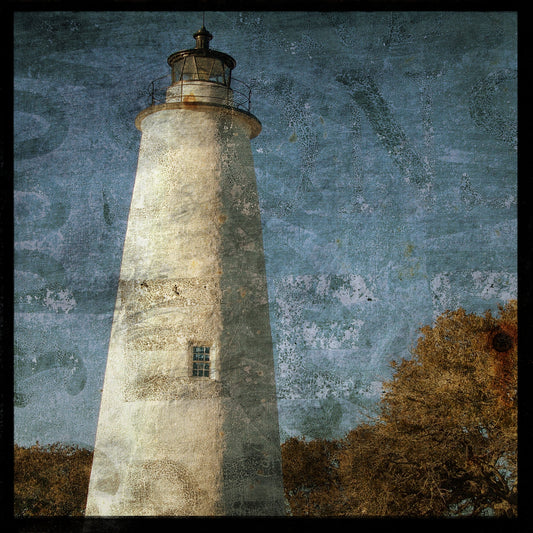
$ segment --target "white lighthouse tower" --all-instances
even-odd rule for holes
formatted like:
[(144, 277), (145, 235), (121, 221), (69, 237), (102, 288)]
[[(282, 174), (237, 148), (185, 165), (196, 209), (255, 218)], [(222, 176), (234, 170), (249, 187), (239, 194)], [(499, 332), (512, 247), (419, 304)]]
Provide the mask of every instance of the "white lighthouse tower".
[(196, 48), (174, 53), (168, 58), (172, 79), (163, 104), (154, 103), (138, 115), (135, 126), (142, 132), (137, 171), (126, 234), (100, 410), (86, 512), (87, 516), (188, 515), (284, 515), (284, 503), (274, 370), (260, 214), (250, 140), (259, 134), (262, 125), (249, 111), (237, 107), (230, 80), (235, 61), (229, 55), (209, 49), (210, 33), (203, 27), (195, 34)]

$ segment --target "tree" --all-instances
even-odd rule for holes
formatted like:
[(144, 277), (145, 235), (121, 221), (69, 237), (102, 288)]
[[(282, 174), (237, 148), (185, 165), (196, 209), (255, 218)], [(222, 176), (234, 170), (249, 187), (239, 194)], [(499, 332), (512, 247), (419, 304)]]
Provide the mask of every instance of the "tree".
[[(423, 515), (456, 514), (479, 515), (489, 510), (498, 515), (516, 515), (517, 485), (517, 301), (512, 301), (500, 309), (500, 317), (494, 317), (489, 310), (484, 316), (468, 314), (462, 309), (440, 315), (433, 327), (425, 326), (421, 331), (422, 335), (413, 351), (413, 358), (400, 362), (392, 380), (386, 384), (382, 402), (379, 431), (393, 447), (400, 458), (397, 479), (409, 474), (409, 493), (417, 492), (416, 512)], [(411, 510), (396, 509), (399, 514), (411, 514)], [(396, 489), (405, 490), (405, 480)]]
[(325, 439), (316, 439), (308, 442), (300, 438), (289, 438), (282, 446), (282, 460), (284, 489), (289, 502), (293, 516), (329, 516), (338, 514), (340, 501), (338, 471), (335, 459), (339, 444), (338, 441), (329, 441)]
[(28, 448), (21, 447), (15, 444), (14, 451), (14, 515), (18, 517), (45, 516), (83, 516), (85, 508), (90, 473), (92, 462), (92, 453), (88, 450), (74, 446), (69, 446), (58, 443), (42, 447), (38, 443)]
[[(359, 426), (327, 448), (326, 444), (291, 440), (283, 445), (285, 491), (294, 514), (353, 516), (414, 516), (418, 517), (493, 514), (497, 516), (516, 516), (517, 506), (517, 301), (512, 301), (500, 308), (497, 318), (488, 312), (483, 316), (468, 314), (462, 309), (444, 312), (433, 325), (424, 327), (410, 358), (393, 364), (394, 372), (392, 380), (384, 384), (380, 415), (373, 423)], [(305, 456), (297, 460), (297, 453)]]

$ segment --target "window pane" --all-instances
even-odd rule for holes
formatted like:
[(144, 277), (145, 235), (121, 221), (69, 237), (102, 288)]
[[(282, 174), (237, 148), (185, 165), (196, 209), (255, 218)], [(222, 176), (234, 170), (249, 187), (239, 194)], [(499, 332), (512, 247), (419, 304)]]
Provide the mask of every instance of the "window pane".
[(182, 74), (182, 80), (191, 80), (198, 79), (196, 68), (196, 65), (194, 61), (194, 56), (190, 56), (184, 59), (184, 66)]
[(211, 70), (209, 79), (210, 81), (214, 81), (220, 83), (224, 83), (224, 69), (223, 64), (222, 62), (217, 60), (213, 62), (213, 65)]
[(211, 58), (196, 57), (196, 62), (198, 75), (198, 79), (206, 81), (210, 79), (211, 71), (213, 66), (217, 61)]
[(210, 373), (210, 347), (206, 346), (192, 346), (192, 376), (203, 377), (209, 377)]
[(172, 81), (175, 82), (180, 80), (181, 78), (182, 71), (184, 64), (184, 59), (177, 61), (173, 64), (172, 77)]

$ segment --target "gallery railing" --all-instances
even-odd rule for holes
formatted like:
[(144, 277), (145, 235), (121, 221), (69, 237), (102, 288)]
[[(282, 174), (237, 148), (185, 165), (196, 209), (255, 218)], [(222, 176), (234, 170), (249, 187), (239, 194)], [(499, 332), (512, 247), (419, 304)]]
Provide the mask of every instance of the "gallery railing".
[[(230, 90), (233, 94), (233, 99), (232, 106), (246, 111), (251, 113), (251, 96), (252, 90), (250, 86), (238, 79), (232, 77), (231, 82), (231, 89), (226, 87), (226, 96), (209, 96), (209, 100), (220, 100), (220, 104), (226, 104)], [(169, 74), (155, 79), (151, 82), (148, 90), (150, 105), (165, 103), (166, 99), (166, 93), (171, 75)], [(183, 92), (183, 86), (184, 82), (181, 82), (181, 89)]]

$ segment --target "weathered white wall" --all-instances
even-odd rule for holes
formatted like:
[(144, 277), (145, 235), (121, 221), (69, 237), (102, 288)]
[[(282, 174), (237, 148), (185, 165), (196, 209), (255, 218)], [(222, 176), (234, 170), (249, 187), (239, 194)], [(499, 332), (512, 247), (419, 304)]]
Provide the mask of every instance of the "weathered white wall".
[(221, 105), (233, 105), (233, 91), (225, 86), (220, 84), (210, 83), (206, 83), (202, 81), (188, 81), (183, 83), (178, 82), (167, 88), (166, 95), (166, 102), (180, 102), (182, 101), (190, 103), (198, 101), (215, 103)]
[[(277, 409), (265, 268), (258, 199), (250, 143), (251, 123), (258, 120), (242, 113), (210, 105), (200, 107), (173, 103), (141, 114), (137, 122), (142, 132), (137, 172), (128, 222), (106, 372), (87, 507), (88, 515), (158, 515), (283, 514), (283, 501)], [(213, 371), (209, 378), (191, 377), (191, 345), (210, 345)], [(112, 471), (115, 476), (114, 484), (107, 481)]]

